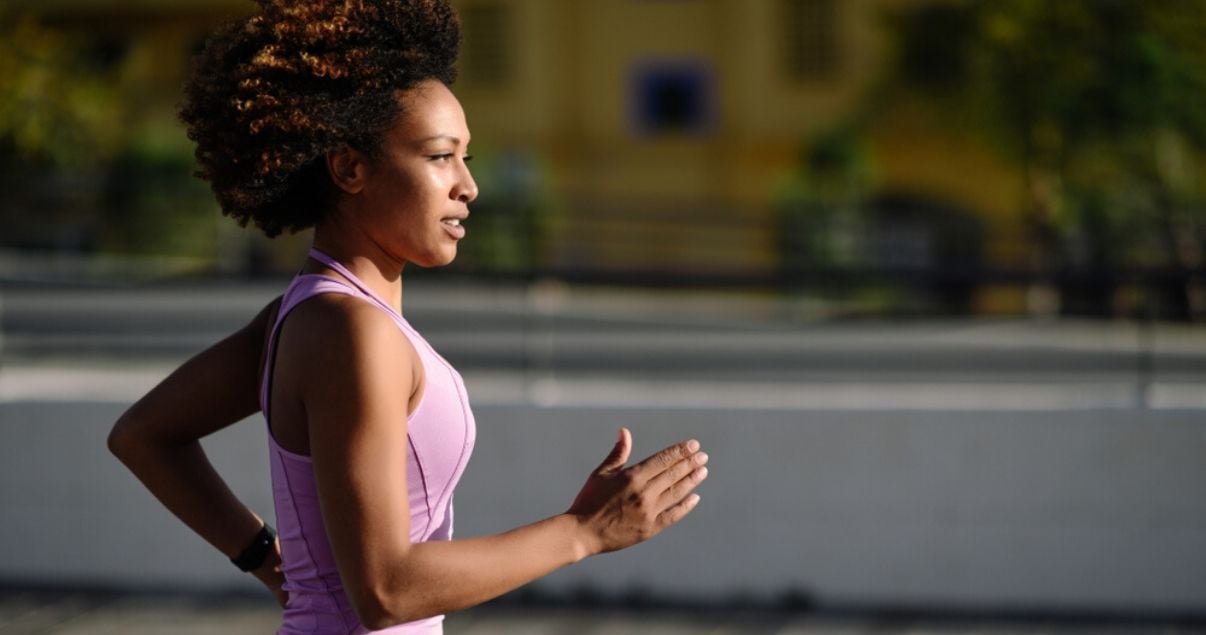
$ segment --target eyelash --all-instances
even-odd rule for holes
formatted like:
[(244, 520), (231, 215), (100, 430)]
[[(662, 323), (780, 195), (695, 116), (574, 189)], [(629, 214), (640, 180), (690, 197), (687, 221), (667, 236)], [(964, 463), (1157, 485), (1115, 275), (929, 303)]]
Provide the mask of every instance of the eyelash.
[[(456, 155), (450, 153), (446, 153), (442, 154), (432, 155), (431, 154), (430, 159), (435, 160), (446, 160), (451, 158)], [(471, 155), (465, 155), (462, 160), (466, 163), (472, 162), (473, 156)]]

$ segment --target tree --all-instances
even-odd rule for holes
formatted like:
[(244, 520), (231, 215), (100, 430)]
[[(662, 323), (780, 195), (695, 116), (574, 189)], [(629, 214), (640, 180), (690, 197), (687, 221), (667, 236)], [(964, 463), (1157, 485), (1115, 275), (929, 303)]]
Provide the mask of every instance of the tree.
[(32, 17), (7, 17), (0, 13), (0, 141), (21, 159), (71, 167), (91, 167), (112, 158), (123, 146), (126, 132), (119, 94), (112, 77), (93, 68), (87, 48), (65, 34), (42, 26)]
[(123, 46), (86, 32), (73, 32), (45, 24), (33, 15), (6, 14), (0, 9), (0, 226), (4, 226), (0, 246), (96, 252), (171, 254), (213, 259), (216, 211), (207, 187), (191, 176), (193, 160), (190, 144), (169, 111), (165, 127), (162, 114), (139, 110), (147, 99), (126, 81), (122, 71)]
[[(1191, 300), (1206, 240), (1199, 162), (1206, 147), (1206, 110), (1200, 106), (1206, 91), (1206, 0), (995, 0), (991, 2), (931, 2), (890, 15), (887, 25), (895, 47), (895, 68), (889, 75), (889, 89), (921, 95), (972, 131), (1018, 165), (1027, 179), (1028, 208), (1024, 212), (1033, 231), (1035, 272), (1083, 271), (1090, 280), (1107, 280), (1106, 287), (1088, 295), (1110, 296), (1109, 272), (1135, 267), (1162, 271), (1166, 306), (1175, 318), (1205, 311)], [(1106, 297), (1089, 302), (1108, 310)]]

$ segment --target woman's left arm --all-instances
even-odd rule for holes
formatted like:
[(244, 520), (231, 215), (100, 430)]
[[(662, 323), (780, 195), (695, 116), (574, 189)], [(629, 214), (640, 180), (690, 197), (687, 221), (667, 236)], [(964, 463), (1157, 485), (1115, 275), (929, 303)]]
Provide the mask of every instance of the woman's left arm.
[[(258, 399), (259, 382), (268, 330), (275, 320), (280, 298), (267, 305), (249, 324), (186, 362), (125, 412), (115, 424), (108, 438), (108, 447), (163, 505), (205, 540), (232, 559), (241, 553), (261, 529), (263, 521), (233, 494), (206, 457), (199, 440), (260, 410)], [(252, 573), (271, 590), (283, 606), (286, 597), (281, 587), (279, 546), (269, 552), (267, 560)]]

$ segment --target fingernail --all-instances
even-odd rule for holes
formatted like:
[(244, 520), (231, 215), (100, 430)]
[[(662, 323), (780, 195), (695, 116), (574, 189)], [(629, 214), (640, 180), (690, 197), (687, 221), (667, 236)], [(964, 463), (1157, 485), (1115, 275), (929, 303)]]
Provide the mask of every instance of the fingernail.
[(687, 447), (690, 452), (695, 452), (699, 449), (700, 445), (697, 440), (691, 440), (687, 442)]
[(690, 504), (693, 505), (697, 504), (700, 500), (700, 496), (697, 494), (691, 494), (690, 497)]
[(708, 469), (706, 467), (702, 467), (697, 469), (697, 477), (702, 480), (707, 477), (708, 473)]
[(703, 452), (699, 452), (694, 456), (694, 460), (697, 464), (702, 465), (708, 461), (709, 457), (707, 453)]

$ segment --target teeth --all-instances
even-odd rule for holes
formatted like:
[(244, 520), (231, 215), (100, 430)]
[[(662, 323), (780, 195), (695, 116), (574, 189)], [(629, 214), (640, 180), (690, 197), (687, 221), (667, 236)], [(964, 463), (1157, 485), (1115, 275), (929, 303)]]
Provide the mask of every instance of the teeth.
[(449, 219), (442, 221), (446, 224), (448, 224), (452, 226), (460, 226), (460, 219)]

